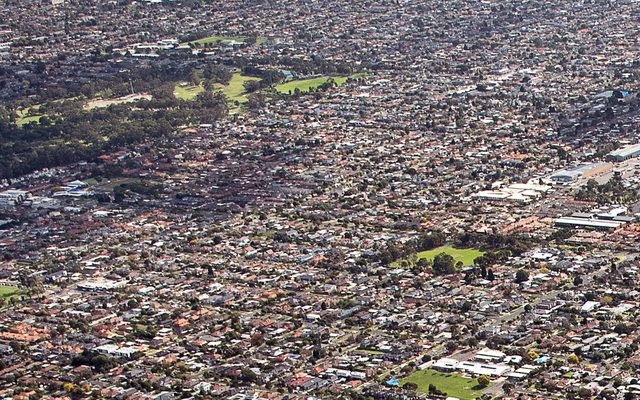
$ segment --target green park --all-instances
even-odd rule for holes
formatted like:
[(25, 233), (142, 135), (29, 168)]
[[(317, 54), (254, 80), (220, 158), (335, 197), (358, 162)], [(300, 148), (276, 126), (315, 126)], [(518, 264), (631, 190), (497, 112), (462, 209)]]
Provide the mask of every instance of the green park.
[(417, 385), (417, 391), (425, 393), (429, 393), (429, 386), (432, 385), (438, 390), (446, 394), (450, 397), (455, 397), (461, 400), (472, 400), (481, 396), (483, 388), (478, 384), (478, 380), (462, 376), (463, 375), (452, 373), (444, 373), (433, 370), (421, 370), (415, 372), (406, 378), (400, 380), (399, 385), (401, 386), (409, 382)]
[[(476, 258), (486, 254), (483, 251), (472, 248), (457, 248), (447, 245), (428, 250), (417, 253), (416, 261), (423, 259), (427, 260), (428, 262), (432, 262), (437, 255), (443, 253), (452, 256), (455, 263), (461, 262), (465, 266), (472, 266)], [(400, 267), (403, 261), (408, 261), (406, 260), (397, 260), (390, 265), (393, 267)]]
[[(224, 44), (241, 43), (245, 43), (249, 37), (245, 36), (211, 36), (199, 39), (189, 42), (183, 44), (201, 45), (202, 46), (212, 44)], [(257, 37), (255, 43), (259, 45), (267, 42), (267, 38), (263, 37)]]
[[(286, 94), (293, 93), (297, 89), (301, 92), (307, 92), (311, 90), (319, 87), (328, 81), (331, 77), (319, 77), (317, 78), (295, 80), (289, 81), (275, 86), (275, 89), (277, 92)], [(343, 84), (347, 81), (348, 77), (334, 77), (333, 79), (338, 86)]]
[[(244, 84), (248, 81), (256, 81), (260, 78), (242, 75), (240, 72), (234, 72), (231, 79), (227, 85), (217, 83), (213, 85), (214, 90), (217, 90), (224, 94), (228, 102), (230, 113), (238, 113), (240, 110), (240, 106), (247, 102), (246, 91)], [(204, 91), (204, 87), (202, 83), (198, 85), (191, 85), (185, 82), (175, 84), (174, 93), (177, 99), (188, 100), (193, 100), (196, 96)]]
[(326, 83), (329, 79), (333, 79), (336, 85), (340, 86), (347, 82), (349, 78), (355, 79), (356, 78), (364, 77), (366, 74), (355, 74), (348, 76), (339, 76), (331, 77), (327, 76), (305, 79), (291, 80), (275, 86), (276, 93), (290, 94), (294, 93), (296, 89), (300, 92), (304, 93), (317, 88)]
[(20, 290), (16, 287), (10, 286), (6, 286), (0, 285), (0, 305), (1, 305), (8, 302), (10, 298), (16, 297), (20, 294)]

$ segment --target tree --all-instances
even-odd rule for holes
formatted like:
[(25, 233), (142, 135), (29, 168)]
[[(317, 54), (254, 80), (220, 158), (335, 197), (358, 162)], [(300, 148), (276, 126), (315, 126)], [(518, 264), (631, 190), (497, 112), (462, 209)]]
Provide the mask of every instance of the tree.
[(592, 394), (591, 390), (585, 387), (578, 389), (578, 396), (583, 399), (590, 399), (592, 398)]
[(75, 388), (75, 385), (73, 383), (67, 382), (63, 384), (63, 389), (68, 392), (72, 392)]
[(576, 275), (573, 280), (573, 283), (575, 287), (582, 285), (583, 281), (582, 277), (580, 275)]
[(415, 391), (418, 389), (418, 385), (416, 383), (410, 382), (406, 382), (402, 387), (403, 389), (411, 391)]
[(196, 70), (193, 70), (190, 76), (190, 84), (193, 86), (199, 86), (201, 82), (201, 80)]
[(252, 93), (247, 96), (247, 107), (248, 109), (253, 111), (258, 110), (264, 107), (266, 103), (264, 94), (258, 93)]
[(515, 282), (517, 283), (521, 283), (526, 281), (529, 280), (529, 273), (526, 271), (521, 269), (516, 272), (515, 278)]
[(454, 259), (451, 255), (445, 253), (441, 253), (436, 255), (433, 261), (433, 268), (434, 272), (438, 275), (447, 275), (452, 274), (456, 272), (455, 268)]
[(573, 364), (575, 365), (580, 363), (580, 359), (577, 355), (573, 354), (572, 354), (567, 357), (567, 361), (571, 364)]
[(513, 390), (515, 387), (515, 385), (513, 383), (509, 382), (505, 382), (502, 387), (503, 390), (505, 394), (510, 394)]
[(485, 375), (482, 375), (477, 378), (478, 384), (479, 386), (483, 388), (487, 387), (490, 383), (491, 382), (490, 378)]
[(439, 396), (446, 396), (446, 393), (445, 393), (438, 389), (437, 388), (435, 385), (431, 384), (429, 384), (428, 389), (428, 393), (432, 395)]
[(231, 69), (222, 65), (210, 64), (204, 68), (203, 72), (203, 76), (207, 79), (213, 80), (215, 82), (225, 85), (227, 85), (232, 78), (233, 73)]
[(248, 93), (252, 93), (260, 89), (260, 85), (259, 81), (253, 80), (248, 80), (243, 83), (244, 90)]
[(246, 367), (242, 367), (244, 368), (241, 368), (242, 379), (245, 381), (254, 383), (257, 382), (258, 378), (255, 372), (254, 372), (250, 369)]
[(213, 90), (213, 84), (211, 79), (206, 79), (203, 84), (203, 86), (204, 90), (208, 92), (212, 92)]
[(487, 278), (489, 281), (493, 281), (495, 280), (495, 276), (493, 270), (491, 269), (489, 269), (487, 273)]

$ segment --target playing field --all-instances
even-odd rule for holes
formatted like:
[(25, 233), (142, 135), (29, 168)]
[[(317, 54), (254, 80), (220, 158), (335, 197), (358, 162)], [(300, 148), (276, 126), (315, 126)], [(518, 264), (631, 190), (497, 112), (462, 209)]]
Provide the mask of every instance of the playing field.
[(476, 385), (478, 380), (464, 377), (458, 374), (443, 373), (433, 370), (415, 371), (412, 375), (399, 381), (400, 386), (407, 382), (417, 383), (419, 392), (428, 393), (429, 384), (432, 384), (439, 390), (445, 393), (449, 396), (458, 398), (462, 400), (474, 400), (482, 394), (482, 389)]
[[(325, 83), (330, 77), (320, 77), (318, 78), (307, 79), (299, 80), (294, 80), (275, 86), (276, 91), (282, 93), (286, 94), (293, 93), (297, 87), (301, 92), (308, 92), (311, 88), (316, 88)], [(339, 85), (345, 84), (347, 77), (333, 77), (334, 81)]]
[(97, 108), (103, 108), (108, 107), (112, 105), (122, 104), (135, 102), (141, 100), (149, 100), (153, 97), (148, 94), (133, 94), (118, 98), (110, 99), (97, 99), (91, 100), (86, 103), (83, 108), (86, 110), (91, 110)]
[[(202, 45), (214, 43), (222, 43), (224, 44), (236, 42), (240, 43), (244, 43), (248, 37), (244, 36), (212, 36), (200, 39), (188, 43), (198, 44)], [(264, 37), (258, 37), (256, 40), (256, 44), (259, 45), (264, 44), (268, 39)]]
[[(260, 78), (240, 75), (240, 72), (234, 72), (228, 85), (214, 84), (213, 89), (223, 93), (227, 99), (230, 114), (241, 112), (241, 106), (247, 102), (246, 92), (244, 87), (244, 83), (251, 80), (258, 80)], [(204, 90), (203, 86), (191, 86), (180, 83), (174, 87), (174, 95), (178, 98), (186, 100), (192, 100), (200, 93)]]
[[(218, 84), (214, 85), (214, 88), (222, 91), (222, 92), (227, 98), (230, 103), (237, 101), (241, 104), (247, 102), (246, 94), (247, 94), (243, 85), (246, 81), (255, 80), (260, 80), (259, 78), (241, 75), (239, 72), (235, 72), (232, 77), (228, 85), (224, 85)], [(230, 104), (230, 109), (233, 105)]]
[(198, 94), (204, 91), (202, 84), (195, 86), (190, 85), (183, 83), (179, 83), (181, 84), (176, 84), (174, 91), (174, 96), (179, 99), (186, 100), (191, 100), (195, 98)]
[[(418, 259), (425, 259), (432, 261), (437, 254), (443, 253), (451, 255), (456, 263), (460, 261), (466, 266), (470, 266), (473, 265), (473, 260), (478, 257), (484, 254), (484, 252), (473, 248), (460, 249), (449, 246), (442, 246), (431, 250), (421, 252), (417, 253)], [(401, 260), (397, 260), (390, 265), (393, 267), (399, 267)]]
[(23, 109), (17, 110), (18, 117), (15, 123), (19, 126), (22, 126), (28, 123), (33, 122), (39, 122), (42, 115), (30, 115), (32, 110), (37, 111), (40, 107), (40, 105), (36, 105)]
[(0, 285), (0, 306), (10, 298), (19, 294), (20, 290), (16, 287), (10, 286), (4, 286)]
[(40, 115), (35, 115), (37, 116), (29, 116), (21, 117), (16, 120), (16, 124), (19, 126), (22, 126), (29, 123), (34, 122), (39, 122), (41, 117)]

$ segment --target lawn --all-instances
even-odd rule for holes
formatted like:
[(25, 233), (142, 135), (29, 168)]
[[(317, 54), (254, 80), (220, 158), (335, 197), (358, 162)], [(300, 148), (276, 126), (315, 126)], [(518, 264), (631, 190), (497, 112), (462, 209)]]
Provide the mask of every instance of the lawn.
[(204, 91), (203, 85), (201, 84), (197, 86), (193, 86), (186, 83), (180, 83), (175, 85), (174, 94), (176, 98), (184, 100), (191, 100), (195, 98), (199, 94)]
[(148, 94), (134, 94), (112, 99), (94, 99), (89, 101), (82, 107), (86, 110), (90, 110), (98, 108), (105, 108), (110, 106), (135, 102), (141, 100), (149, 100), (153, 97)]
[(416, 371), (408, 377), (399, 381), (400, 386), (407, 382), (417, 383), (419, 392), (428, 393), (428, 388), (431, 383), (439, 390), (446, 393), (449, 396), (456, 397), (462, 400), (474, 400), (482, 394), (482, 390), (477, 386), (477, 380), (464, 377), (458, 374), (443, 373), (433, 370)]
[(39, 122), (42, 115), (36, 113), (40, 109), (40, 105), (39, 104), (23, 109), (17, 110), (18, 119), (17, 117), (16, 123), (18, 126), (22, 126), (28, 123), (35, 122)]
[(251, 80), (259, 80), (259, 78), (241, 75), (239, 72), (235, 72), (232, 77), (228, 85), (216, 84), (215, 83), (214, 88), (221, 91), (226, 97), (228, 102), (229, 112), (232, 114), (236, 114), (241, 112), (241, 106), (247, 102), (246, 92), (244, 87), (244, 83)]
[[(281, 93), (288, 94), (293, 93), (296, 88), (303, 92), (308, 92), (311, 88), (316, 88), (325, 83), (330, 77), (321, 77), (317, 78), (298, 80), (294, 80), (275, 86), (276, 91)], [(348, 77), (332, 77), (339, 86), (345, 83)]]
[(20, 292), (20, 291), (17, 287), (9, 286), (4, 286), (0, 285), (0, 305), (6, 301), (7, 301), (12, 297), (17, 296)]
[[(449, 246), (442, 246), (431, 250), (421, 252), (417, 253), (418, 259), (426, 259), (432, 261), (435, 256), (441, 253), (443, 253), (451, 255), (456, 263), (460, 260), (465, 266), (469, 266), (473, 265), (473, 260), (478, 257), (484, 254), (484, 252), (473, 248), (460, 249)], [(399, 267), (402, 260), (397, 260), (390, 265), (393, 267)]]
[(381, 351), (369, 349), (359, 349), (357, 350), (366, 354), (373, 355), (378, 355), (385, 354)]
[[(228, 102), (229, 110), (231, 114), (239, 113), (243, 104), (247, 102), (246, 92), (244, 86), (244, 82), (252, 80), (258, 80), (260, 78), (241, 75), (240, 72), (234, 72), (228, 85), (214, 84), (214, 89), (223, 93), (226, 97)], [(203, 86), (184, 86), (184, 83), (175, 85), (174, 95), (179, 98), (186, 100), (193, 100), (198, 94), (204, 90)]]
[(214, 88), (222, 91), (222, 92), (227, 98), (231, 103), (237, 101), (240, 103), (244, 103), (247, 101), (245, 88), (243, 86), (246, 81), (255, 80), (261, 80), (257, 77), (243, 76), (239, 72), (235, 72), (232, 77), (228, 85), (215, 84)]
[(15, 123), (19, 126), (27, 125), (26, 124), (34, 122), (39, 123), (41, 116), (42, 115), (37, 115), (33, 116), (23, 116), (17, 119)]
[[(201, 45), (215, 43), (228, 43), (235, 42), (244, 43), (248, 37), (244, 36), (211, 36), (207, 37), (183, 44), (187, 44), (192, 43)], [(256, 40), (256, 44), (259, 45), (266, 43), (267, 38), (263, 37), (258, 37)]]

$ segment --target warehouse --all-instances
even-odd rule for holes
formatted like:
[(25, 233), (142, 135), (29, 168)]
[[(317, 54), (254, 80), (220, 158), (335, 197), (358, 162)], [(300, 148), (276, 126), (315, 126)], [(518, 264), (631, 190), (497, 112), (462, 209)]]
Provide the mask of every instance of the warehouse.
[(616, 150), (608, 154), (607, 158), (612, 161), (619, 162), (630, 159), (636, 157), (640, 154), (640, 144), (635, 144), (633, 145), (629, 145)]
[(555, 226), (559, 227), (580, 228), (594, 229), (597, 230), (612, 231), (616, 230), (622, 226), (626, 224), (626, 222), (620, 221), (593, 219), (573, 217), (563, 217), (555, 220)]
[(613, 166), (609, 163), (589, 163), (587, 164), (582, 164), (575, 167), (558, 171), (551, 176), (550, 179), (558, 183), (563, 183), (572, 182), (582, 178), (586, 179), (612, 171)]

